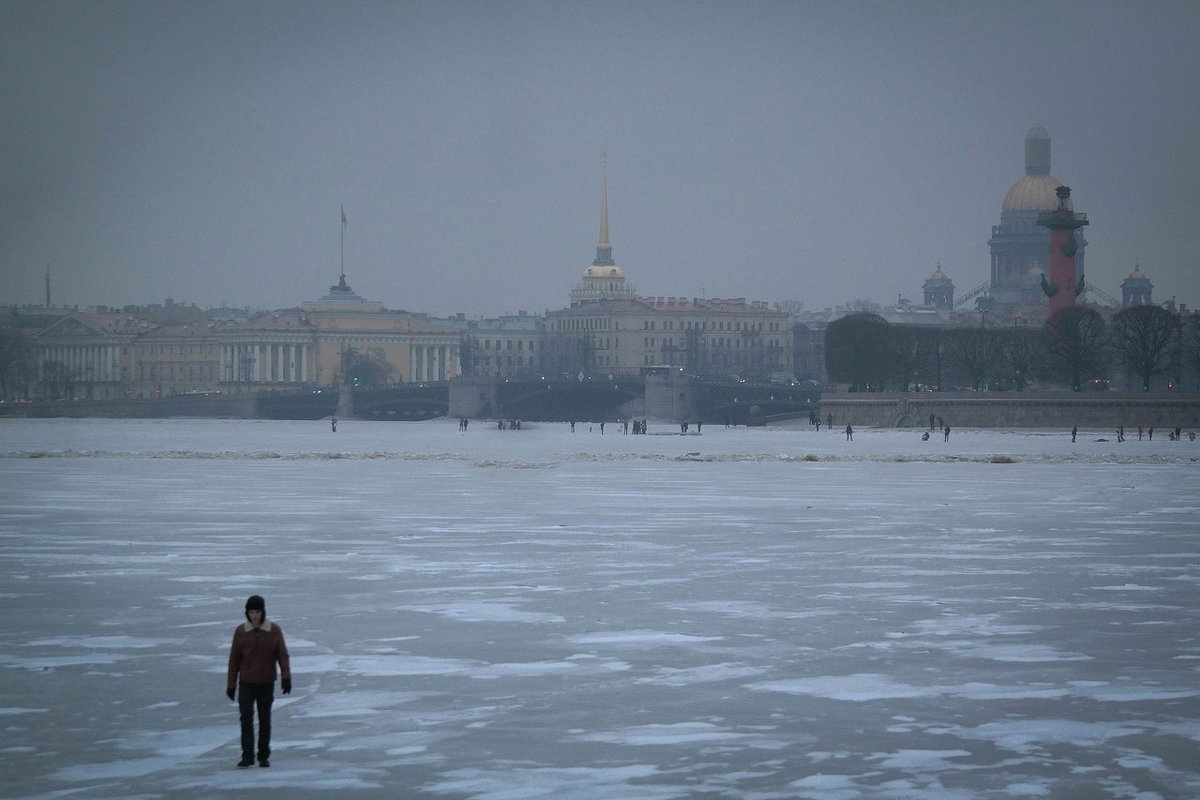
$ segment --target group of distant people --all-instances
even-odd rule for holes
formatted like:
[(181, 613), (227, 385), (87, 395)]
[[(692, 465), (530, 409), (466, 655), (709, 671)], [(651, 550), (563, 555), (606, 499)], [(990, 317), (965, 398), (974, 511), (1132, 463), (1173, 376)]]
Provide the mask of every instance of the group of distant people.
[[(940, 416), (929, 414), (930, 428), (921, 435), (922, 441), (928, 441), (934, 429), (940, 429), (943, 435), (943, 441), (949, 441), (951, 428)], [(622, 433), (646, 434), (648, 430), (646, 419), (623, 419), (618, 422), (622, 429)], [(502, 430), (521, 430), (522, 420), (514, 418), (509, 420), (497, 420), (497, 429)], [(1137, 429), (1138, 441), (1145, 439), (1152, 441), (1155, 431), (1153, 426), (1148, 427), (1139, 425)], [(1185, 435), (1180, 425), (1168, 431), (1169, 441), (1181, 441)], [(809, 423), (819, 431), (822, 421), (820, 415), (814, 412), (809, 415)], [(469, 427), (469, 418), (461, 417), (458, 421), (459, 432), (466, 432)], [(1125, 429), (1122, 424), (1116, 430), (1116, 442), (1125, 442)], [(684, 435), (690, 431), (691, 423), (686, 417), (680, 424), (680, 430)], [(847, 441), (853, 441), (853, 426), (847, 422), (844, 432)], [(1079, 430), (1077, 426), (1073, 426), (1070, 431), (1071, 441), (1076, 443)], [(338, 419), (333, 415), (330, 419), (331, 431), (337, 433)], [(1190, 431), (1185, 434), (1189, 441), (1196, 441), (1196, 431)], [(833, 426), (833, 415), (829, 414), (825, 421), (830, 430)], [(695, 424), (696, 433), (701, 433), (703, 421), (697, 420)], [(601, 435), (605, 434), (605, 420), (598, 423)], [(575, 432), (576, 420), (570, 420), (570, 432)], [(726, 418), (726, 428), (731, 425), (730, 420)]]
[[(1137, 432), (1139, 442), (1148, 433), (1147, 439), (1152, 442), (1155, 428), (1151, 425), (1148, 430), (1139, 424)], [(1183, 439), (1183, 434), (1181, 426), (1177, 426), (1172, 430), (1168, 430), (1168, 437), (1170, 441), (1179, 441)], [(1125, 442), (1125, 433), (1124, 426), (1122, 425), (1117, 427), (1116, 436), (1117, 442)], [(1189, 431), (1187, 434), (1189, 441), (1195, 441), (1196, 437), (1195, 431)], [(1076, 428), (1072, 428), (1072, 441), (1075, 441)]]

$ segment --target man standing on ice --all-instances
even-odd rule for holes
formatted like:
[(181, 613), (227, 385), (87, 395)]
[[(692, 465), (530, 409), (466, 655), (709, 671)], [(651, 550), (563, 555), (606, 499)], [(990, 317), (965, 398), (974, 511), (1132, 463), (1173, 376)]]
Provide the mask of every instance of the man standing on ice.
[(265, 618), (265, 600), (257, 594), (247, 598), (245, 609), (246, 621), (235, 629), (230, 651), (226, 695), (234, 701), (236, 685), (240, 713), (242, 757), (237, 767), (249, 767), (255, 760), (253, 716), (257, 707), (259, 722), (257, 758), (260, 767), (269, 767), (271, 724), (271, 713), (277, 662), (279, 667), (283, 695), (289, 694), (292, 688), (289, 656), (282, 629)]

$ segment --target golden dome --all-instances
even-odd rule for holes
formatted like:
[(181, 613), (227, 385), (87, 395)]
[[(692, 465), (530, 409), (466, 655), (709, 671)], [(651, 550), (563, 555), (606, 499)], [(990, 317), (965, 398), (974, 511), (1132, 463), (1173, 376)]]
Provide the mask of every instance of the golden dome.
[(1028, 211), (1047, 212), (1056, 210), (1058, 203), (1056, 192), (1058, 186), (1063, 185), (1061, 181), (1052, 175), (1044, 174), (1027, 174), (1016, 181), (1005, 196), (1002, 206), (1002, 211)]
[(586, 269), (584, 274), (584, 278), (595, 278), (624, 279), (624, 274), (620, 267), (613, 265), (611, 266), (591, 266)]

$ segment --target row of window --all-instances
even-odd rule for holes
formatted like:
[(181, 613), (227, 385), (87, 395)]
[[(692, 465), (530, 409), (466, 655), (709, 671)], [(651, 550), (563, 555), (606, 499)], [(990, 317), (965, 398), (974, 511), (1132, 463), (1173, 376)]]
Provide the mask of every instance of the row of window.
[[(763, 331), (778, 332), (784, 329), (780, 322), (761, 323), (733, 321), (719, 321), (711, 322), (704, 320), (699, 321), (689, 320), (682, 321), (670, 320), (661, 320), (661, 330), (688, 330), (692, 329), (726, 331)], [(607, 318), (562, 319), (555, 321), (552, 329), (557, 331), (570, 330), (620, 330), (620, 321)], [(643, 330), (656, 330), (659, 326), (659, 320), (643, 320)]]
[(196, 381), (217, 381), (217, 367), (213, 365), (190, 365), (186, 367), (165, 366), (160, 369), (158, 365), (139, 364), (139, 382), (155, 382), (161, 379), (169, 381), (179, 380)]
[[(677, 328), (683, 330), (690, 330), (694, 329), (703, 330), (730, 331), (762, 331), (765, 323), (760, 323), (733, 321), (721, 321), (710, 323), (706, 321), (681, 321)], [(671, 320), (662, 320), (662, 330), (676, 330), (676, 321)], [(777, 332), (781, 330), (780, 323), (776, 322), (766, 323), (766, 331)], [(657, 320), (644, 320), (644, 330), (656, 330)]]
[(561, 331), (566, 330), (605, 330), (612, 329), (619, 330), (619, 320), (612, 320), (603, 316), (602, 318), (571, 319), (555, 321), (553, 329)]
[[(748, 343), (736, 337), (715, 337), (707, 341), (707, 348), (742, 348), (761, 347), (763, 342), (754, 342)], [(664, 337), (661, 344), (665, 348), (676, 347), (675, 337)], [(656, 337), (644, 337), (644, 348), (654, 348), (656, 344)], [(772, 339), (766, 343), (771, 347), (779, 347), (778, 340)]]
[[(516, 350), (521, 351), (527, 349), (532, 352), (537, 348), (534, 346), (542, 346), (543, 343), (530, 340), (526, 342), (525, 340), (515, 340), (516, 344)], [(513, 348), (514, 340), (498, 340), (494, 342), (495, 346), (494, 349), (498, 351), (503, 349), (511, 351)], [(483, 339), (483, 350), (493, 350), (493, 341), (489, 339)]]
[[(495, 366), (500, 367), (510, 367), (535, 366), (535, 357), (529, 356), (527, 360), (520, 356), (495, 356)], [(481, 358), (482, 366), (487, 367), (493, 365), (492, 356), (484, 356)]]

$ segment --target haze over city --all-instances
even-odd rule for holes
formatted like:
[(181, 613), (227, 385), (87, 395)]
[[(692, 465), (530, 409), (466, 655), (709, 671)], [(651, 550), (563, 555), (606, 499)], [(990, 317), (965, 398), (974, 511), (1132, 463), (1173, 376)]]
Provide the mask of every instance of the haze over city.
[(988, 239), (1006, 189), (1023, 174), (1025, 133), (1040, 123), (1053, 137), (1052, 172), (1072, 187), (1076, 210), (1089, 214), (1087, 280), (1112, 294), (1138, 261), (1155, 286), (1155, 300), (1200, 301), (1200, 119), (1199, 5), (1192, 3), (295, 3), (10, 2), (0, 5), (0, 140), (7, 166), (0, 178), (0, 303), (42, 303), (49, 268), (54, 305), (176, 302), (278, 308), (318, 297), (339, 278), (342, 207), (346, 216), (344, 256), (347, 279), (359, 295), (413, 311), (486, 315), (559, 308), (594, 255), (606, 152), (613, 255), (642, 294), (800, 300), (811, 310), (862, 298), (885, 302), (913, 298), (938, 262), (963, 293), (988, 280)]

